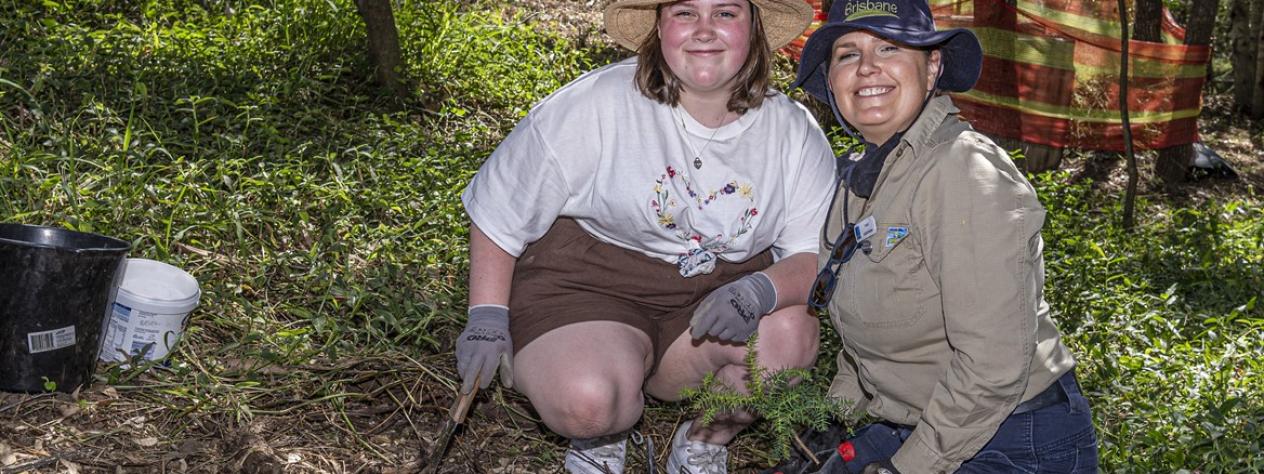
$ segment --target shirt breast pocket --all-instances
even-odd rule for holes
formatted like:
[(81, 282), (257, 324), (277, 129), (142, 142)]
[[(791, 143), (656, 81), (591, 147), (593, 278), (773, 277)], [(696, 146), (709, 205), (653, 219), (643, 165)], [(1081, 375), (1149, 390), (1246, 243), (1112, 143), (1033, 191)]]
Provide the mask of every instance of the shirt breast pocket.
[(873, 329), (901, 328), (911, 326), (920, 320), (927, 311), (926, 297), (930, 292), (922, 278), (924, 261), (918, 242), (911, 235), (914, 229), (906, 223), (878, 223), (877, 231), (862, 244), (862, 251), (854, 259), (856, 270), (854, 277), (855, 288), (858, 293), (855, 299), (857, 305), (856, 312), (865, 327)]

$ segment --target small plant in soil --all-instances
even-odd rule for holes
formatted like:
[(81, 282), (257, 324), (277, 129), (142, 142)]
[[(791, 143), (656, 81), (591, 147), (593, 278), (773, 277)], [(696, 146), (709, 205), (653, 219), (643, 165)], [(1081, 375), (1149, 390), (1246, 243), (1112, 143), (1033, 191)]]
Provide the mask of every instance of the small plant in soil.
[(814, 377), (809, 369), (790, 369), (771, 371), (760, 366), (757, 361), (757, 333), (746, 342), (745, 364), (748, 371), (747, 391), (744, 393), (717, 380), (714, 373), (705, 376), (699, 387), (682, 389), (682, 398), (690, 403), (690, 407), (702, 414), (702, 423), (710, 424), (718, 414), (736, 411), (744, 411), (759, 417), (758, 423), (766, 423), (773, 438), (769, 461), (789, 458), (791, 443), (795, 443), (804, 454), (811, 457), (812, 453), (795, 434), (805, 427), (818, 431), (826, 431), (831, 421), (843, 422), (850, 405), (843, 401), (828, 397), (816, 384), (810, 383)]

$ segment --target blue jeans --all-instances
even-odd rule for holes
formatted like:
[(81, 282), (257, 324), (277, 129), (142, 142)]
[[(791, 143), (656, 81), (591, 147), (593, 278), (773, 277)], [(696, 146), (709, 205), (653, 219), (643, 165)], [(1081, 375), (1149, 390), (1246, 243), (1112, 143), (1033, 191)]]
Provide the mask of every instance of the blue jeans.
[[(993, 438), (972, 458), (962, 464), (956, 472), (965, 473), (1096, 473), (1098, 469), (1098, 457), (1097, 442), (1087, 398), (1083, 397), (1072, 370), (1057, 380), (1067, 395), (1067, 401), (1036, 410), (1010, 416), (1001, 424)], [(912, 434), (912, 427), (887, 423), (875, 423), (862, 428), (850, 439), (855, 447), (856, 457), (850, 462), (844, 463), (835, 455), (820, 472), (859, 472), (865, 464), (893, 456), (902, 444)]]

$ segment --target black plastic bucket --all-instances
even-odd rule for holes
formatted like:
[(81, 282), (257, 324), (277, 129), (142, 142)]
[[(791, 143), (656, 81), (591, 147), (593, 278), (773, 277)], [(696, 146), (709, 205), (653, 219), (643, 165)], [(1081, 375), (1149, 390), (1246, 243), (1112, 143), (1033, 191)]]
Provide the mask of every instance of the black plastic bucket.
[(123, 265), (131, 244), (114, 238), (56, 228), (4, 223), (0, 223), (0, 391), (43, 392), (55, 385), (55, 390), (67, 392), (91, 383), (101, 342), (102, 325), (110, 309), (122, 277)]

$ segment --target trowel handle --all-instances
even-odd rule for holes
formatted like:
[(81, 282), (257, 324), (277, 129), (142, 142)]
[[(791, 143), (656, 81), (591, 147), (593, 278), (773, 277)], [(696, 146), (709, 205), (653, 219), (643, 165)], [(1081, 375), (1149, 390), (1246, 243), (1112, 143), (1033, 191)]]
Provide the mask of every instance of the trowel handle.
[(468, 393), (459, 395), (450, 411), (451, 419), (458, 424), (463, 423), (467, 413), (478, 391), (478, 386), (480, 381), (478, 375), (476, 375), (472, 385), (474, 386)]

